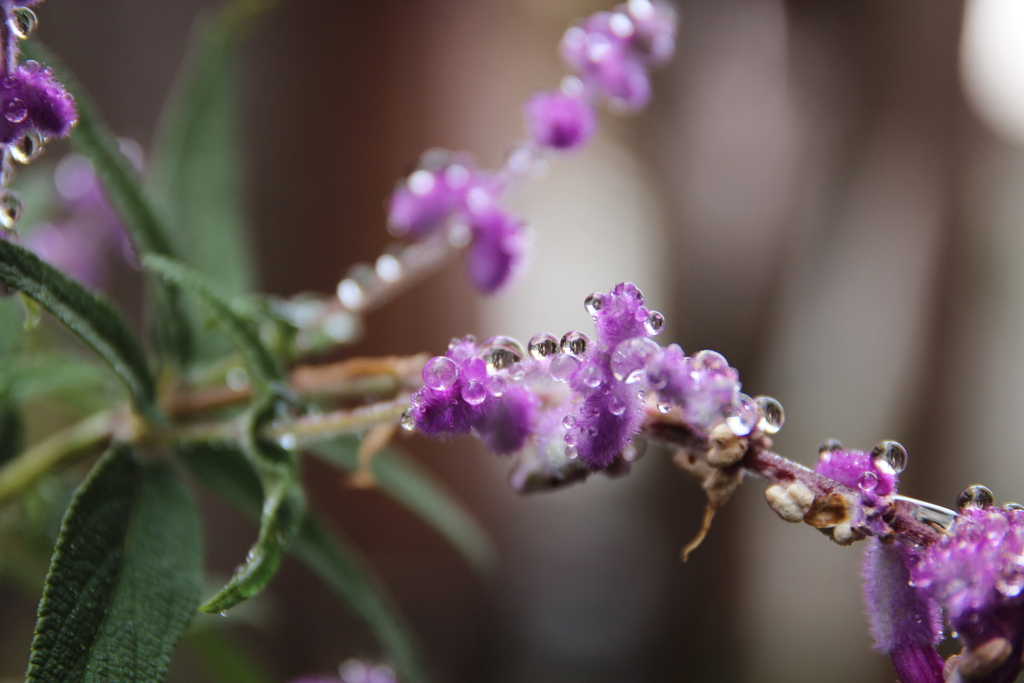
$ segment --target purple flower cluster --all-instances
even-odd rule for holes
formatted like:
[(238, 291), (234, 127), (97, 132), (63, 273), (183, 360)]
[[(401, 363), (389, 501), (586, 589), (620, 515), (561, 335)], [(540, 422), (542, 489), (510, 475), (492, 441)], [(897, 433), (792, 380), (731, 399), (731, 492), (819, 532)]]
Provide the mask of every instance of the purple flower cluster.
[[(1024, 641), (1024, 508), (1013, 504), (1002, 507), (992, 505), (991, 494), (984, 488), (981, 496), (973, 496), (961, 507), (960, 514), (944, 537), (921, 552), (912, 565), (910, 575), (915, 591), (942, 606), (951, 625), (964, 641), (965, 649), (954, 663), (959, 680), (981, 680), (993, 683), (1013, 681), (1020, 670)], [(973, 487), (967, 491), (976, 491), (983, 487)]]
[(291, 683), (397, 683), (396, 675), (390, 667), (383, 665), (376, 665), (356, 659), (349, 659), (342, 663), (339, 669), (340, 677), (317, 676), (307, 677), (292, 680)]
[(73, 100), (54, 78), (50, 69), (31, 61), (17, 64), (18, 40), (26, 37), (35, 28), (36, 18), (29, 6), (37, 4), (39, 0), (0, 0), (0, 9), (3, 13), (3, 21), (0, 28), (4, 55), (0, 80), (0, 142), (7, 145), (19, 142), (24, 136), (32, 134), (45, 138), (66, 136), (78, 117)]
[(717, 354), (702, 352), (688, 359), (676, 345), (664, 349), (650, 338), (664, 327), (664, 316), (645, 307), (643, 293), (633, 283), (619, 283), (608, 294), (594, 293), (584, 302), (596, 325), (595, 339), (575, 329), (560, 337), (541, 333), (532, 338), (525, 353), (519, 342), (507, 337), (494, 337), (479, 345), (471, 337), (453, 340), (445, 356), (433, 357), (423, 369), (424, 387), (413, 395), (403, 426), (440, 439), (473, 432), (496, 454), (523, 452), (518, 487), (526, 487), (536, 473), (562, 480), (577, 470), (594, 471), (620, 468), (636, 457), (637, 449), (633, 442), (641, 430), (647, 409), (665, 411), (677, 406), (694, 430), (706, 432), (723, 423), (737, 436), (747, 436), (762, 422), (768, 431), (776, 431), (782, 419), (764, 421), (759, 404), (739, 392), (738, 374)]
[(650, 95), (648, 69), (667, 60), (674, 49), (677, 14), (668, 3), (634, 0), (610, 13), (601, 11), (568, 31), (562, 41), (562, 52), (574, 74), (564, 79), (559, 90), (537, 92), (523, 107), (530, 143), (519, 143), (508, 153), (505, 165), (497, 174), (478, 170), (468, 156), (434, 149), (424, 154), (417, 169), (397, 185), (388, 202), (388, 227), (395, 236), (419, 242), (439, 233), (455, 248), (467, 247), (468, 275), (476, 288), (490, 294), (505, 285), (522, 264), (527, 240), (523, 222), (499, 204), (511, 182), (532, 172), (543, 150), (568, 150), (580, 147), (592, 137), (597, 127), (596, 105), (607, 102), (613, 110), (636, 111), (645, 105)]
[(674, 50), (678, 15), (670, 4), (656, 0), (631, 0), (626, 4), (620, 5), (611, 12), (598, 12), (565, 33), (560, 45), (561, 56), (580, 80), (588, 98), (598, 102), (606, 102), (613, 111), (620, 112), (636, 111), (644, 107), (650, 98), (649, 68), (666, 63)]

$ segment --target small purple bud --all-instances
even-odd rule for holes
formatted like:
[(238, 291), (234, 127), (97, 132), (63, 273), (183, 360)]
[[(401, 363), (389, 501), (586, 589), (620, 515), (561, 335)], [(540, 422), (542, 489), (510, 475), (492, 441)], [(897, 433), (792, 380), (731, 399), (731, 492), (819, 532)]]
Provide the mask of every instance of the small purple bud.
[(593, 109), (582, 97), (570, 96), (558, 91), (537, 93), (525, 104), (524, 111), (530, 138), (540, 146), (563, 150), (575, 149), (586, 143), (593, 135), (596, 130), (596, 115)]
[(46, 138), (66, 136), (77, 119), (77, 112), (72, 98), (53, 77), (50, 69), (36, 63), (25, 62), (0, 80), (0, 143), (10, 144), (16, 142), (32, 130)]
[(475, 287), (485, 293), (493, 293), (503, 286), (522, 264), (525, 248), (523, 223), (509, 214), (497, 208), (490, 208), (482, 213), (473, 215), (469, 222), (473, 237), (467, 251), (467, 268), (470, 280)]

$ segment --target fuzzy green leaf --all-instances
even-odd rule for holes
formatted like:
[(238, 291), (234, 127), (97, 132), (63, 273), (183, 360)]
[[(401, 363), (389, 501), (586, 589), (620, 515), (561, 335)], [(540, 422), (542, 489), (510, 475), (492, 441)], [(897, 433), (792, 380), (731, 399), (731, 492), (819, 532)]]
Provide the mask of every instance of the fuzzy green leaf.
[[(172, 257), (174, 253), (166, 222), (143, 191), (141, 180), (126, 158), (120, 151), (116, 140), (102, 120), (97, 105), (58, 58), (41, 44), (34, 41), (27, 41), (21, 46), (27, 57), (43, 63), (53, 69), (58, 79), (74, 97), (78, 112), (78, 122), (73, 130), (71, 139), (76, 149), (91, 161), (109, 200), (124, 224), (137, 254), (154, 253)], [(150, 290), (156, 315), (156, 336), (162, 351), (184, 364), (193, 352), (190, 327), (180, 323), (184, 318), (178, 294), (157, 279), (150, 279)]]
[(9, 242), (0, 240), (0, 281), (12, 288), (22, 292), (45, 308), (103, 358), (126, 385), (139, 412), (156, 415), (154, 403), (155, 386), (144, 355), (137, 341), (120, 316), (108, 302), (41, 260), (28, 250)]
[(161, 276), (195, 297), (226, 336), (231, 344), (241, 353), (253, 384), (265, 393), (274, 393), (283, 386), (283, 371), (277, 361), (260, 339), (254, 323), (236, 313), (229, 298), (218, 290), (217, 286), (207, 278), (181, 262), (154, 255), (143, 257), (143, 267)]
[[(467, 561), (479, 571), (484, 571), (492, 567), (497, 554), (492, 541), (466, 508), (458, 501), (450, 490), (414, 460), (394, 448), (388, 448), (374, 456), (369, 467), (377, 489), (405, 507), (438, 532), (460, 552)], [(310, 452), (325, 461), (347, 472), (354, 472), (358, 466), (358, 438), (350, 437), (311, 447)]]
[[(307, 512), (297, 536), (288, 550), (302, 561), (327, 584), (335, 594), (348, 604), (353, 613), (362, 619), (398, 670), (400, 679), (409, 683), (428, 683), (431, 679), (417, 641), (385, 590), (356, 552)], [(259, 479), (244, 456), (236, 451), (195, 447), (180, 453), (181, 460), (198, 479), (250, 516), (258, 516), (261, 506), (261, 492)]]
[(102, 458), (76, 494), (62, 524), (40, 606), (27, 677), (27, 683), (105, 683), (110, 681), (159, 682), (163, 679), (172, 649), (195, 612), (201, 585), (201, 536), (198, 512), (189, 494), (168, 464), (138, 465), (125, 445), (116, 446)]
[(225, 291), (233, 295), (242, 294), (252, 288), (251, 250), (243, 225), (241, 190), (239, 67), (240, 49), (256, 18), (274, 4), (268, 0), (237, 0), (196, 25), (186, 59), (160, 121), (152, 162), (155, 189), (163, 199), (187, 248), (183, 250), (183, 260), (212, 279)]

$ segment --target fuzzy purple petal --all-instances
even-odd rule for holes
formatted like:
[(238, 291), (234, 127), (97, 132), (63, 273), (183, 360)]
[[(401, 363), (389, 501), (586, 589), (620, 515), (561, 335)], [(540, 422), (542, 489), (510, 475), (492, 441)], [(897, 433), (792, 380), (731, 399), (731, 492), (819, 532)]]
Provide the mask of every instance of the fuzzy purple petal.
[(12, 73), (0, 80), (0, 143), (13, 143), (31, 131), (36, 131), (44, 137), (62, 137), (67, 135), (77, 119), (77, 112), (72, 98), (53, 77), (50, 69), (34, 63), (24, 63), (15, 68)]
[(936, 603), (920, 594), (910, 584), (910, 566), (917, 552), (898, 543), (884, 544), (876, 539), (869, 539), (862, 568), (864, 599), (876, 650), (890, 655), (900, 680), (906, 683), (941, 683), (943, 663), (934, 646), (942, 638), (942, 626), (940, 610)]
[(893, 470), (871, 456), (871, 452), (834, 450), (822, 452), (815, 467), (815, 473), (835, 480), (849, 487), (860, 490), (863, 495), (867, 495), (873, 499), (888, 496), (896, 492), (897, 478)]
[(557, 91), (551, 92), (546, 91), (537, 93), (524, 105), (524, 113), (530, 138), (540, 146), (563, 150), (573, 149), (582, 146), (591, 138), (596, 130), (596, 114), (591, 106), (581, 97), (573, 97)]
[(588, 301), (588, 307), (594, 318), (598, 341), (611, 350), (627, 339), (638, 337), (646, 337), (651, 334), (646, 325), (650, 313), (644, 305), (644, 295), (633, 283), (618, 283), (609, 294), (595, 293)]
[(536, 396), (524, 387), (513, 387), (505, 392), (495, 403), (494, 407), (484, 416), (477, 428), (478, 434), (490, 451), (501, 455), (508, 455), (522, 449), (534, 432), (538, 402)]
[(470, 280), (475, 287), (484, 293), (493, 293), (503, 286), (520, 266), (525, 250), (523, 238), (523, 224), (506, 212), (492, 207), (479, 214), (473, 215), (470, 221), (472, 240), (467, 251), (467, 269)]

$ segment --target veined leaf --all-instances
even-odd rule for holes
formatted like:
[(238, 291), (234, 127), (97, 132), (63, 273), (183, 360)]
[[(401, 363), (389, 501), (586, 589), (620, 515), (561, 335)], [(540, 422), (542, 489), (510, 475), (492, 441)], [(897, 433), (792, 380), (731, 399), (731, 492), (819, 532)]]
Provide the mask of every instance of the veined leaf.
[[(174, 252), (165, 221), (142, 190), (140, 178), (120, 151), (116, 140), (103, 123), (96, 104), (57, 57), (37, 41), (26, 41), (21, 47), (26, 55), (49, 66), (76, 101), (78, 120), (70, 138), (76, 149), (91, 161), (109, 200), (123, 222), (138, 254), (155, 253), (172, 257)], [(183, 363), (189, 359), (192, 349), (191, 332), (189, 326), (180, 323), (184, 318), (177, 293), (156, 279), (151, 279), (149, 284), (156, 314), (156, 333), (161, 349)]]
[(137, 341), (120, 316), (108, 302), (46, 263), (24, 248), (0, 239), (0, 281), (22, 292), (40, 304), (102, 357), (126, 385), (137, 408), (145, 414), (156, 415), (154, 404), (155, 388), (145, 357)]
[(283, 383), (283, 372), (279, 364), (260, 339), (253, 323), (237, 314), (226, 296), (217, 291), (217, 287), (204, 276), (180, 262), (154, 255), (143, 257), (143, 265), (146, 269), (158, 274), (194, 296), (207, 311), (231, 343), (242, 355), (253, 384), (265, 393), (272, 393)]
[[(484, 530), (446, 487), (415, 461), (396, 449), (389, 447), (374, 456), (370, 464), (370, 470), (377, 489), (408, 509), (443, 536), (480, 572), (492, 567), (496, 554), (494, 546)], [(352, 437), (314, 446), (310, 452), (342, 470), (353, 473), (358, 467), (358, 438)]]
[(170, 652), (194, 614), (201, 584), (201, 537), (197, 510), (187, 491), (167, 464), (139, 466), (126, 445), (116, 446), (102, 458), (76, 494), (62, 524), (40, 606), (27, 677), (28, 683), (106, 683), (110, 681), (160, 682), (166, 672)]
[[(353, 613), (362, 619), (397, 669), (401, 680), (411, 683), (429, 683), (431, 678), (416, 639), (379, 582), (354, 550), (338, 537), (332, 534), (307, 512), (298, 535), (289, 550), (310, 568), (349, 606)], [(198, 479), (250, 516), (258, 516), (261, 506), (261, 491), (258, 476), (240, 452), (197, 447), (180, 453), (181, 460)]]

